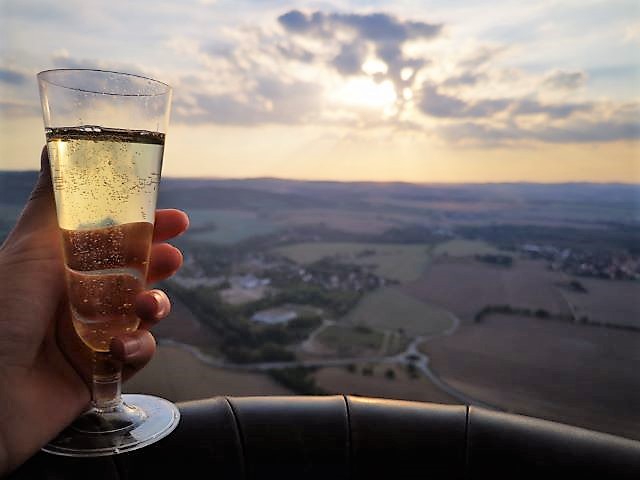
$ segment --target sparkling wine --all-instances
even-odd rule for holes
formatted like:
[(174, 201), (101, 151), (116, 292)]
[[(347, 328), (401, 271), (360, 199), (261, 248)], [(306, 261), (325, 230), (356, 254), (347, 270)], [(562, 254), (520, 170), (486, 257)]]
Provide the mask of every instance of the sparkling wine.
[(99, 229), (85, 230), (62, 230), (67, 276), (69, 299), (74, 326), (79, 335), (88, 346), (97, 351), (108, 351), (110, 339), (119, 334), (135, 330), (138, 326), (139, 320), (135, 312), (135, 296), (144, 289), (153, 225), (147, 222), (137, 222)]
[(144, 289), (148, 265), (158, 184), (160, 177), (164, 140), (164, 134), (142, 131), (133, 131), (87, 126), (74, 128), (47, 129), (47, 139), (59, 225), (62, 233), (70, 305), (75, 328), (82, 340), (95, 351), (108, 351), (110, 340), (116, 335), (135, 330), (139, 323), (134, 307), (136, 295)]

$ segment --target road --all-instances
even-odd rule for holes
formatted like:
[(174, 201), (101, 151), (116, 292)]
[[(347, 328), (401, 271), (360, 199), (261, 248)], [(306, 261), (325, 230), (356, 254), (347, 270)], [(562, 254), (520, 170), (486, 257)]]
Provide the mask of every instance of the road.
[(419, 336), (413, 339), (405, 351), (395, 356), (386, 358), (385, 361), (404, 364), (413, 363), (417, 369), (421, 371), (426, 378), (443, 391), (464, 404), (470, 405), (474, 405), (493, 410), (502, 410), (497, 407), (473, 398), (458, 390), (453, 387), (440, 378), (430, 367), (430, 361), (429, 357), (418, 349), (418, 346), (435, 338), (452, 335), (459, 327), (461, 323), (460, 319), (450, 312), (447, 312), (453, 324), (446, 330), (439, 334), (426, 336)]
[[(451, 321), (451, 326), (439, 334), (415, 337), (408, 345), (405, 351), (395, 355), (385, 356), (380, 355), (323, 359), (285, 361), (279, 362), (263, 362), (247, 364), (240, 364), (232, 363), (207, 355), (194, 346), (168, 339), (160, 339), (159, 343), (173, 346), (187, 350), (204, 363), (213, 367), (244, 371), (258, 371), (263, 372), (268, 370), (301, 367), (307, 368), (345, 366), (356, 363), (382, 363), (407, 365), (411, 363), (431, 382), (447, 394), (455, 398), (463, 404), (474, 405), (493, 410), (503, 410), (497, 407), (473, 398), (451, 386), (442, 379), (431, 369), (429, 357), (418, 349), (419, 345), (439, 337), (452, 335), (460, 326), (461, 322), (459, 318), (448, 311)], [(318, 333), (326, 327), (336, 322), (326, 321), (317, 328), (303, 344), (309, 345)]]

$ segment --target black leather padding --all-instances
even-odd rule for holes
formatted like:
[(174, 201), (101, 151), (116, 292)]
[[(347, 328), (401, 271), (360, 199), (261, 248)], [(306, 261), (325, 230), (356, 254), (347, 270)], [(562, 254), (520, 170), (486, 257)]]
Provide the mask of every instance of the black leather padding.
[(121, 476), (113, 456), (109, 456), (83, 459), (51, 455), (39, 452), (9, 476), (9, 480), (67, 480), (71, 479), (98, 480), (122, 480)]
[(89, 459), (68, 458), (38, 453), (9, 478), (19, 480), (99, 479), (103, 480), (216, 479), (235, 480), (274, 479), (278, 480), (297, 479), (365, 480), (380, 479), (549, 479), (561, 478), (640, 479), (640, 442), (523, 416), (491, 411), (477, 407), (456, 406), (345, 396), (317, 397), (223, 397), (179, 404), (182, 418), (177, 429), (165, 439), (137, 451), (114, 456)]
[(469, 421), (467, 438), (468, 460), (467, 470), (469, 479), (541, 479), (548, 478), (585, 479), (589, 478), (606, 479), (640, 479), (640, 442), (588, 430), (524, 416), (496, 412), (472, 406), (469, 409)]
[(353, 478), (361, 479), (382, 478), (462, 479), (464, 475), (465, 459), (465, 437), (467, 410), (466, 406), (453, 406), (404, 401), (375, 399), (356, 397), (347, 397), (351, 430), (352, 470)]
[(236, 416), (243, 443), (247, 479), (275, 479), (280, 480), (295, 479), (300, 480), (325, 479), (340, 480), (349, 478), (348, 421), (345, 400), (343, 396), (309, 397), (280, 397), (228, 398)]
[[(228, 401), (223, 396), (207, 400), (187, 402), (179, 405), (181, 419), (177, 429), (164, 439), (153, 445), (125, 454), (114, 456), (120, 475), (119, 480), (161, 479), (168, 478), (176, 480), (184, 480), (192, 478), (209, 478), (242, 479), (245, 475), (241, 441), (234, 414)], [(203, 469), (216, 474), (211, 476), (203, 475)]]

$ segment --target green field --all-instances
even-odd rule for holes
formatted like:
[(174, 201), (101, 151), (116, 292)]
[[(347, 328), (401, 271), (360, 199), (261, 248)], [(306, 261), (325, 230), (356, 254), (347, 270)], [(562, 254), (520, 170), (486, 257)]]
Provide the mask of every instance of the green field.
[[(253, 236), (267, 234), (276, 230), (277, 226), (269, 220), (257, 217), (255, 213), (246, 211), (235, 210), (189, 209), (188, 212), (193, 232), (188, 234), (191, 240), (221, 244), (231, 244), (244, 240)], [(206, 227), (211, 227), (210, 231)]]
[(426, 245), (407, 245), (385, 244), (355, 243), (320, 242), (316, 243), (303, 243), (277, 248), (276, 252), (300, 264), (309, 264), (326, 257), (333, 257), (345, 263), (374, 266), (376, 274), (386, 278), (396, 280), (400, 282), (408, 282), (419, 278), (430, 258), (430, 247)]
[(481, 241), (458, 239), (454, 239), (437, 245), (433, 250), (433, 256), (446, 255), (454, 257), (458, 257), (504, 253), (485, 242)]
[(317, 335), (316, 340), (335, 351), (338, 355), (343, 356), (357, 355), (365, 353), (369, 354), (378, 353), (381, 347), (385, 336), (382, 332), (366, 327), (360, 327), (331, 325), (324, 329)]
[(452, 320), (448, 312), (406, 295), (396, 288), (392, 287), (376, 291), (364, 297), (357, 306), (346, 318), (349, 323), (356, 325), (365, 325), (373, 328), (385, 330), (395, 330), (402, 329), (407, 336), (438, 334), (452, 325)]

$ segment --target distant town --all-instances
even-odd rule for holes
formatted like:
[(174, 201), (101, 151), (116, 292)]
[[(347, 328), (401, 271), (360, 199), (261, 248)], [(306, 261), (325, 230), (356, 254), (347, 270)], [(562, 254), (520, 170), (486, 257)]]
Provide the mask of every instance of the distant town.
[(525, 244), (520, 247), (522, 252), (535, 259), (543, 259), (549, 262), (549, 267), (554, 270), (562, 271), (571, 275), (616, 280), (640, 280), (640, 257), (627, 253), (622, 253), (607, 251), (576, 251), (569, 248), (563, 249), (547, 245)]

